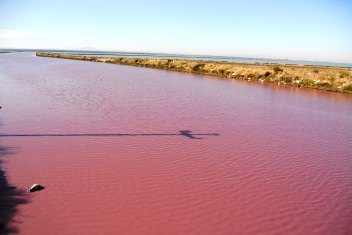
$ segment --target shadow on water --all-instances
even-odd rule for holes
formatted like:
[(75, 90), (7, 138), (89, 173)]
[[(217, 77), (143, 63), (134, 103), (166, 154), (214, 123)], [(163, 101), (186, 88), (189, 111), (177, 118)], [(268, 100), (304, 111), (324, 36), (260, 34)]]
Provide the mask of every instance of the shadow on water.
[(4, 156), (5, 158), (14, 154), (14, 150), (13, 149), (0, 146), (0, 234), (11, 234), (19, 232), (17, 228), (9, 225), (12, 220), (13, 222), (13, 217), (18, 211), (17, 206), (21, 204), (25, 204), (29, 202), (27, 198), (24, 190), (20, 190), (15, 187), (10, 185), (6, 177), (6, 174), (4, 170), (2, 165)]
[(0, 134), (0, 137), (116, 137), (121, 136), (119, 137), (126, 136), (184, 136), (191, 139), (204, 139), (200, 137), (197, 136), (219, 136), (219, 134), (215, 133), (192, 133), (192, 131), (186, 130), (182, 130), (178, 132), (180, 133), (175, 133), (165, 134), (161, 133), (149, 134), (116, 134), (118, 133), (112, 134), (114, 133), (108, 134)]

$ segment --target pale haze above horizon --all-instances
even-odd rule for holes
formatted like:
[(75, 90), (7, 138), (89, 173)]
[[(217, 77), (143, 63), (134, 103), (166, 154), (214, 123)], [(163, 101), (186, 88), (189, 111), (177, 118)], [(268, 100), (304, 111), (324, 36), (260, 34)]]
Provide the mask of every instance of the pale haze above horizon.
[(7, 49), (56, 49), (73, 50), (86, 49), (118, 51), (166, 53), (197, 55), (204, 55), (302, 60), (352, 63), (352, 0), (248, 0), (244, 1), (234, 0), (143, 0), (116, 1), (108, 0), (63, 0), (59, 1), (19, 0), (0, 0), (0, 48)]

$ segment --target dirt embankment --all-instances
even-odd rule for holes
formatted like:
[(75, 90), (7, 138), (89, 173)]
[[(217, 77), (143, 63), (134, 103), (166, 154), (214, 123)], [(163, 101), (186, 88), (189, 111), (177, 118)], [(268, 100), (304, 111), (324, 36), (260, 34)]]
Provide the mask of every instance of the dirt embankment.
[(258, 63), (254, 64), (229, 62), (205, 61), (180, 60), (164, 59), (140, 58), (127, 58), (105, 57), (88, 56), (65, 54), (50, 53), (36, 52), (37, 56), (60, 58), (110, 63), (115, 64), (137, 66), (184, 72), (224, 77), (232, 79), (241, 79), (251, 81), (255, 81), (263, 83), (274, 83), (280, 85), (287, 85), (319, 89), (340, 92), (352, 93), (352, 77), (351, 68), (323, 66), (293, 65), (267, 64), (262, 64)]

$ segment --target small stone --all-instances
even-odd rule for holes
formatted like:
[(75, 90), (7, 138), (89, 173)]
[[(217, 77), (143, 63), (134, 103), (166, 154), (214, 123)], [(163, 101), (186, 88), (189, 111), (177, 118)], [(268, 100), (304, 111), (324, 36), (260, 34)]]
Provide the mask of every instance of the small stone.
[(30, 189), (26, 190), (29, 192), (32, 192), (39, 191), (45, 188), (45, 187), (42, 186), (38, 184), (33, 184)]

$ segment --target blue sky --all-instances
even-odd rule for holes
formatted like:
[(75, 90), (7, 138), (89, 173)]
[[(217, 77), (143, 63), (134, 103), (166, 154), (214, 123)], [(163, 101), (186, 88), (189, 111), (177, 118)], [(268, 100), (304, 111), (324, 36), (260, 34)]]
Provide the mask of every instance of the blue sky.
[(234, 0), (127, 0), (123, 1), (95, 0), (0, 0), (0, 48), (63, 49), (80, 49), (89, 47), (100, 50), (170, 53), (233, 56), (307, 60), (352, 63), (352, 0), (248, 0), (244, 1)]

